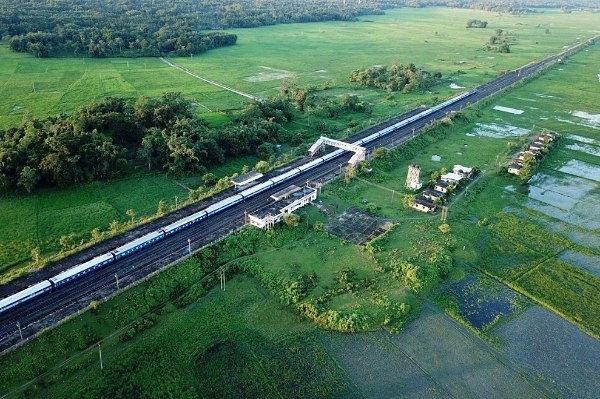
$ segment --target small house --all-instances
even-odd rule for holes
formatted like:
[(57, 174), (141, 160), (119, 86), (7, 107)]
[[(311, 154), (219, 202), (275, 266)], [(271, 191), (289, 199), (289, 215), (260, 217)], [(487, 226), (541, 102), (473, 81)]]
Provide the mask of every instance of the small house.
[(522, 165), (518, 163), (514, 163), (509, 166), (507, 172), (508, 170), (508, 173), (516, 175), (520, 175), (520, 172), (522, 168)]
[(436, 208), (436, 205), (430, 200), (426, 198), (422, 197), (417, 197), (413, 206), (413, 208), (419, 211), (427, 213), (434, 212)]
[(446, 194), (449, 192), (450, 184), (447, 182), (442, 180), (438, 180), (435, 184), (433, 189), (442, 193)]
[(445, 195), (443, 192), (435, 190), (435, 189), (428, 188), (424, 190), (422, 194), (424, 198), (434, 201), (438, 199), (441, 200), (443, 199)]

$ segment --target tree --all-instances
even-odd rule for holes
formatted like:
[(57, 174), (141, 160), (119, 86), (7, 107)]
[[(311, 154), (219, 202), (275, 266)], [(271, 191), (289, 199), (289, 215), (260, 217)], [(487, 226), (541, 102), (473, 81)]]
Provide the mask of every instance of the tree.
[(519, 173), (519, 177), (520, 181), (524, 183), (530, 179), (533, 173), (535, 166), (536, 161), (534, 156), (530, 153), (526, 153), (523, 158), (522, 168)]
[(41, 258), (41, 252), (39, 246), (37, 246), (31, 250), (31, 257), (33, 262), (35, 266), (38, 266), (40, 262)]
[(214, 183), (217, 179), (216, 175), (215, 175), (212, 173), (207, 173), (202, 176), (202, 181), (205, 186), (207, 186)]
[(161, 200), (160, 200), (158, 204), (157, 212), (157, 216), (164, 216), (167, 212), (167, 207), (165, 201)]
[(126, 211), (126, 215), (130, 218), (130, 223), (133, 224), (135, 215), (135, 211), (133, 209), (129, 209)]
[(351, 179), (355, 177), (357, 173), (357, 169), (355, 167), (351, 166), (346, 168), (345, 177), (345, 181), (347, 185), (349, 183)]
[(262, 160), (258, 162), (257, 163), (254, 168), (257, 172), (262, 173), (266, 173), (269, 169), (270, 166), (268, 162)]
[(37, 171), (29, 166), (25, 166), (21, 172), (18, 181), (17, 185), (24, 188), (29, 194), (35, 188), (39, 181), (40, 177)]
[(292, 213), (288, 213), (283, 216), (283, 221), (287, 226), (291, 227), (295, 227), (299, 224), (300, 218), (298, 215)]
[(409, 208), (410, 208), (415, 204), (416, 200), (416, 199), (415, 195), (409, 194), (405, 194), (402, 202), (404, 207)]
[(95, 243), (99, 242), (102, 234), (98, 228), (94, 228), (91, 232), (91, 238), (93, 243)]

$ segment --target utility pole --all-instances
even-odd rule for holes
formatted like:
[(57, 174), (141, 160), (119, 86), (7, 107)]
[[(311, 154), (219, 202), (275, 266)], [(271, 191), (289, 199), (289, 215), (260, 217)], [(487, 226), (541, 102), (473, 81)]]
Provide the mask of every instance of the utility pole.
[(19, 323), (17, 320), (16, 325), (19, 331), (21, 342), (23, 339), (23, 338), (20, 322)]
[(115, 275), (117, 290), (119, 290), (119, 281), (118, 276), (116, 273)]
[(225, 270), (222, 266), (220, 269), (220, 275), (221, 289), (224, 290), (225, 290)]
[(98, 345), (99, 355), (100, 365), (101, 371), (103, 368), (102, 354), (101, 349), (101, 344), (99, 341), (97, 345)]
[(191, 239), (188, 238), (188, 252), (191, 256)]

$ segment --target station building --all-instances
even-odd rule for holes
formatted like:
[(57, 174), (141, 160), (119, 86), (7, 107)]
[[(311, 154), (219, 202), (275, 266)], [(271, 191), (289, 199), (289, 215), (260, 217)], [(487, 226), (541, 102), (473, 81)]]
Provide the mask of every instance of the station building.
[(274, 224), (282, 220), (285, 215), (291, 213), (297, 209), (313, 202), (317, 197), (317, 189), (308, 186), (300, 187), (292, 185), (277, 192), (270, 197), (273, 201), (254, 212), (248, 215), (248, 222), (252, 225), (264, 229), (268, 229), (272, 228)]

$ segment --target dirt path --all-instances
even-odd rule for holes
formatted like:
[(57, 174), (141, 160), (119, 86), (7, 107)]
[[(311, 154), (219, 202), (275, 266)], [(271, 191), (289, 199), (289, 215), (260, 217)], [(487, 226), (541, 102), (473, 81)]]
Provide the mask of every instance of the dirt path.
[(178, 70), (196, 78), (212, 85), (222, 88), (226, 90), (245, 97), (251, 99), (255, 101), (261, 101), (261, 99), (248, 93), (238, 90), (209, 79), (200, 76), (187, 69), (182, 67), (163, 57), (161, 57), (160, 60), (172, 67)]

